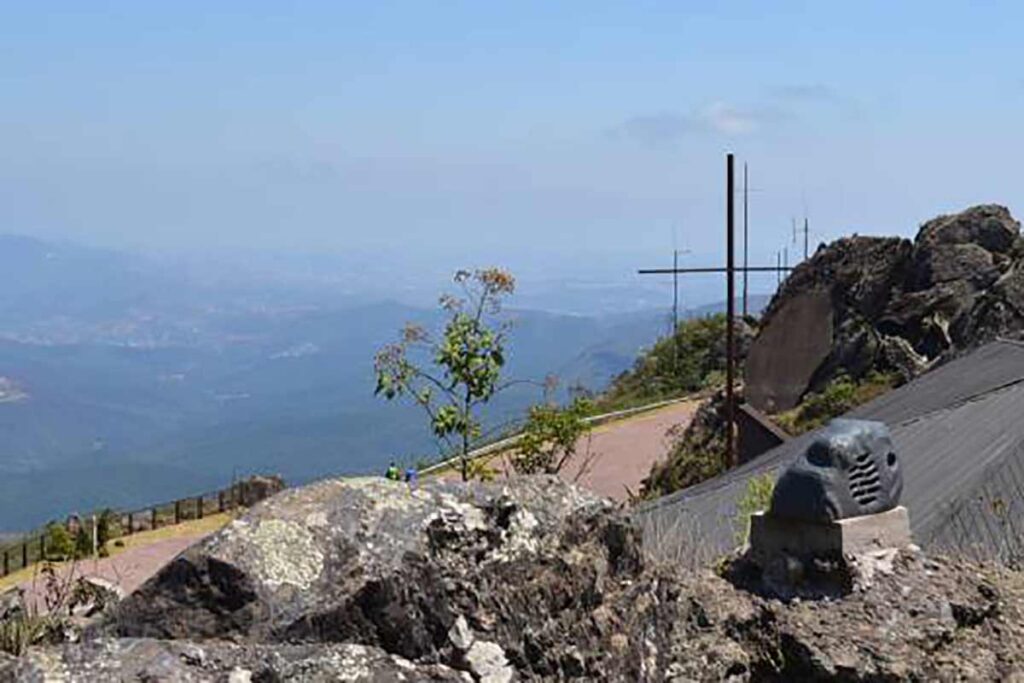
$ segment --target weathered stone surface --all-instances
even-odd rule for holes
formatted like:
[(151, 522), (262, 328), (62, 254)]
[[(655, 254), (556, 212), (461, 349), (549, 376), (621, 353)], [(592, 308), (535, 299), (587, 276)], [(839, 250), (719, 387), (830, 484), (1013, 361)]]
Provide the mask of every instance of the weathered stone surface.
[(922, 225), (915, 241), (917, 245), (924, 247), (940, 245), (975, 244), (989, 252), (1000, 253), (1008, 253), (1016, 246), (1020, 231), (1020, 223), (1014, 219), (1007, 208), (999, 205), (990, 204), (975, 206), (957, 214), (936, 217)]
[(912, 541), (907, 510), (902, 505), (885, 512), (829, 522), (815, 522), (776, 517), (765, 513), (756, 513), (751, 517), (750, 538), (750, 552), (762, 560), (783, 556), (791, 556), (797, 558), (838, 557), (864, 554), (871, 551), (907, 547)]
[(752, 346), (746, 362), (746, 394), (753, 405), (772, 411), (789, 409), (799, 401), (818, 368), (831, 353), (833, 344), (833, 323), (831, 294), (825, 289), (812, 289), (795, 296), (780, 307), (760, 333), (757, 343)]
[[(983, 205), (949, 216), (941, 216), (922, 225), (914, 242), (896, 238), (851, 237), (819, 248), (812, 258), (796, 267), (770, 304), (748, 357), (746, 375), (751, 386), (748, 398), (756, 408), (770, 412), (790, 408), (809, 392), (820, 391), (841, 372), (857, 379), (874, 370), (899, 373), (918, 372), (941, 360), (1000, 335), (1015, 335), (1024, 330), (1023, 275), (1024, 244), (1020, 236), (1020, 225), (1003, 206)], [(824, 353), (819, 349), (825, 337), (813, 323), (800, 328), (809, 330), (809, 339), (799, 343), (789, 321), (807, 298), (824, 292), (829, 296), (831, 323), (830, 349)], [(902, 339), (918, 358), (902, 353), (894, 355), (893, 339)], [(778, 367), (799, 369), (786, 375), (763, 370)], [(813, 352), (802, 350), (813, 345)]]
[(278, 476), (267, 476), (255, 475), (236, 484), (238, 501), (243, 506), (250, 507), (284, 490), (285, 486), (284, 480)]
[[(379, 478), (324, 482), (285, 492), (261, 504), (217, 534), (185, 553), (119, 606), (108, 630), (122, 636), (203, 640), (228, 638), (241, 642), (353, 642), (375, 647), (411, 659), (484, 666), (492, 653), (484, 643), (495, 643), (517, 667), (559, 672), (561, 652), (557, 646), (533, 653), (534, 643), (556, 638), (562, 620), (577, 618), (620, 576), (630, 578), (640, 570), (638, 532), (612, 505), (551, 477), (512, 480), (507, 486), (432, 480), (415, 489)], [(453, 626), (467, 648), (451, 641)], [(468, 633), (456, 626), (460, 617), (468, 624)]]
[(350, 681), (367, 683), (418, 682), (423, 681), (471, 683), (473, 677), (440, 664), (417, 664), (374, 648), (348, 644), (318, 645), (242, 645), (219, 642), (197, 643), (140, 639), (104, 639), (83, 644), (33, 650), (22, 661), (0, 659), (0, 681), (22, 681), (26, 683), (50, 681), (66, 681), (108, 683), (112, 681), (228, 681), (235, 683), (288, 680), (318, 682)]
[[(333, 482), (283, 494), (250, 511), (244, 523), (184, 555), (184, 562), (123, 603), (135, 610), (116, 612), (110, 629), (165, 631), (190, 636), (186, 639), (102, 637), (79, 644), (36, 648), (20, 661), (0, 656), (0, 682), (13, 681), (390, 681), (574, 680), (642, 681), (741, 680), (1006, 680), (1024, 672), (1024, 581), (1021, 574), (964, 562), (928, 559), (913, 551), (879, 556), (841, 568), (848, 580), (841, 599), (799, 600), (802, 582), (819, 568), (795, 568), (792, 600), (765, 594), (765, 577), (741, 559), (726, 563), (726, 579), (707, 572), (682, 573), (670, 565), (643, 567), (637, 558), (639, 539), (624, 514), (551, 478), (537, 478), (507, 488), (423, 481), (424, 497), (413, 496), (400, 483)], [(321, 618), (317, 628), (290, 628), (305, 618)], [(315, 549), (323, 558), (319, 569), (303, 559)], [(285, 529), (296, 542), (292, 549), (281, 547)]]

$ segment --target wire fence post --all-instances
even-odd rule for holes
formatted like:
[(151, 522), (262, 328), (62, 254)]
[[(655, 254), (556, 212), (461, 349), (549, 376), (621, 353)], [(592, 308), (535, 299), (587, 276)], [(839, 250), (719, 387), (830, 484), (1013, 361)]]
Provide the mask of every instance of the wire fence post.
[(223, 489), (218, 491), (218, 513), (225, 513), (225, 494)]
[(127, 519), (127, 535), (132, 535), (134, 532), (134, 517), (133, 513), (129, 512)]
[(174, 503), (174, 524), (176, 525), (180, 523), (181, 519), (181, 501), (177, 499)]
[(6, 576), (9, 574), (9, 551), (5, 549), (3, 552), (3, 575)]
[(39, 548), (40, 552), (39, 559), (42, 563), (46, 558), (46, 548), (45, 544), (46, 540), (46, 535), (41, 535), (39, 539)]
[(22, 546), (22, 568), (28, 568), (28, 541), (23, 541)]
[(151, 530), (156, 530), (158, 527), (158, 511), (156, 507), (153, 507), (151, 511)]
[(202, 495), (201, 495), (196, 498), (196, 511), (197, 519), (202, 519), (204, 515), (204, 499)]

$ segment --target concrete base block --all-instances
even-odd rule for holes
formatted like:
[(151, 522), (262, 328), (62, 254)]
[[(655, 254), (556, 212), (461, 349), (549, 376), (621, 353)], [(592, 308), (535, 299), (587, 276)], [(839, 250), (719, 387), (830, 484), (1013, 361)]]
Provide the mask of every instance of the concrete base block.
[(755, 557), (767, 560), (771, 558), (786, 555), (799, 558), (856, 555), (888, 548), (905, 548), (912, 543), (908, 514), (905, 507), (899, 506), (889, 511), (826, 523), (817, 523), (774, 517), (764, 513), (757, 513), (751, 516), (750, 539), (751, 551)]

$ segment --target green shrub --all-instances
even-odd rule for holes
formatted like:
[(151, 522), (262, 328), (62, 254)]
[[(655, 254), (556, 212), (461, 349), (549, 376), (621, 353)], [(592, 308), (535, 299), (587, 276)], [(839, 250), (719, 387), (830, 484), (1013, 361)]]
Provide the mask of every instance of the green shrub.
[(577, 398), (567, 407), (546, 404), (534, 406), (529, 411), (528, 419), (511, 460), (513, 466), (519, 474), (545, 473), (557, 474), (575, 454), (581, 437), (590, 429), (584, 419), (591, 407), (589, 400)]
[(96, 522), (97, 526), (97, 541), (99, 548), (103, 549), (109, 541), (119, 537), (123, 534), (121, 523), (120, 516), (112, 510), (108, 508), (102, 511), (98, 517)]
[(70, 559), (75, 554), (75, 544), (65, 526), (59, 522), (53, 521), (46, 526), (45, 540), (47, 555), (47, 559), (58, 560)]
[(93, 546), (92, 539), (90, 530), (84, 520), (76, 534), (74, 544), (74, 553), (76, 558), (83, 558), (92, 556)]
[(0, 651), (16, 657), (22, 656), (28, 648), (44, 641), (51, 627), (51, 622), (46, 616), (23, 614), (0, 620)]
[(833, 419), (897, 386), (900, 381), (898, 375), (872, 371), (860, 380), (855, 380), (844, 374), (837, 376), (820, 392), (811, 394), (805, 397), (799, 406), (791, 410), (779, 414), (774, 417), (775, 421), (793, 436), (817, 429)]
[(737, 543), (743, 545), (749, 541), (750, 523), (751, 514), (767, 510), (770, 505), (774, 489), (775, 481), (771, 474), (756, 475), (748, 479), (745, 491), (737, 504), (737, 513), (734, 521)]
[(610, 388), (600, 400), (600, 408), (608, 410), (693, 392), (724, 383), (726, 318), (723, 313), (684, 321), (678, 327), (674, 336), (664, 337), (636, 359), (633, 368), (617, 377)]

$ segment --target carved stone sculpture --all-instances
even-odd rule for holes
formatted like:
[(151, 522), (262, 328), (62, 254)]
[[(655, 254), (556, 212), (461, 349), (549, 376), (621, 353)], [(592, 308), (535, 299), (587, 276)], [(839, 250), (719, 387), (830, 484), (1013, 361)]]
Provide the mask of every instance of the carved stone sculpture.
[(812, 442), (800, 457), (785, 470), (776, 483), (769, 512), (772, 516), (807, 521), (828, 522), (891, 510), (898, 505), (903, 485), (901, 469), (886, 425), (879, 422), (844, 419), (835, 419)]

